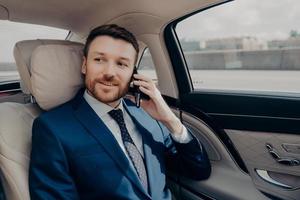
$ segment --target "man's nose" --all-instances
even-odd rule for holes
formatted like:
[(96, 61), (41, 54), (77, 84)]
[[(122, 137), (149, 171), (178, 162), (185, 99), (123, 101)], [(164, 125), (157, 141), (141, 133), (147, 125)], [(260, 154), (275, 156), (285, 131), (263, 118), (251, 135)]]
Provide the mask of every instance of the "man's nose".
[(114, 64), (115, 63), (109, 62), (105, 65), (103, 73), (107, 75), (109, 75), (114, 76), (116, 72), (115, 73), (115, 68)]

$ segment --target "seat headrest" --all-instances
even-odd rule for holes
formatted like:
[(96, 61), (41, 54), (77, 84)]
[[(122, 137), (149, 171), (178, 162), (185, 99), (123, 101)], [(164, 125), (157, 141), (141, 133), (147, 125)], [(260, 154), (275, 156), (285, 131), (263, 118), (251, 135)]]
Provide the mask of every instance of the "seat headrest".
[(28, 40), (16, 43), (14, 50), (14, 55), (21, 79), (22, 91), (27, 94), (31, 94), (42, 109), (48, 110), (66, 102), (74, 97), (78, 90), (84, 85), (83, 76), (81, 73), (81, 68), (83, 56), (83, 44), (68, 41), (56, 40)]

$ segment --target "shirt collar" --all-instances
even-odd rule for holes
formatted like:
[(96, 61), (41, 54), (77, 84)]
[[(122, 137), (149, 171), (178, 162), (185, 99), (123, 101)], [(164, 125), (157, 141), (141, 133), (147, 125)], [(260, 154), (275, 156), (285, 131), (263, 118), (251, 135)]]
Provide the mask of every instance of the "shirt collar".
[(92, 96), (85, 90), (83, 97), (92, 108), (97, 114), (99, 117), (103, 117), (104, 116), (110, 111), (114, 109), (121, 109), (123, 113), (124, 110), (123, 106), (123, 102), (122, 98), (119, 104), (116, 108), (114, 108), (98, 100)]

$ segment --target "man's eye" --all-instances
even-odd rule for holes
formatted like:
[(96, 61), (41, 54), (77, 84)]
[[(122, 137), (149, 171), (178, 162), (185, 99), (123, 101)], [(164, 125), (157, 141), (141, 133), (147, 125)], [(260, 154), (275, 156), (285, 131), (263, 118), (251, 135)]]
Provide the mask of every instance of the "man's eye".
[(103, 59), (99, 58), (95, 58), (94, 60), (98, 62), (103, 61)]
[(125, 67), (129, 66), (125, 63), (122, 63), (120, 62), (119, 61), (118, 66)]

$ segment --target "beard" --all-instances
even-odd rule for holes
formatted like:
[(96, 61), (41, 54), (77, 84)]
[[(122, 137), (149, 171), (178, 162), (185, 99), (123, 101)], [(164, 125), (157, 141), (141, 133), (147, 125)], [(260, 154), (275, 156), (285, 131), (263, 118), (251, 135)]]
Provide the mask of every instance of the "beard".
[[(91, 95), (99, 101), (103, 103), (108, 104), (118, 101), (127, 94), (129, 87), (130, 83), (130, 79), (126, 84), (119, 83), (113, 78), (114, 77), (110, 78), (104, 76), (101, 80), (101, 78), (97, 78), (90, 80), (86, 77), (85, 84), (88, 91)], [(113, 83), (111, 84), (115, 85), (110, 88), (104, 88), (103, 84), (100, 82), (104, 82)]]

